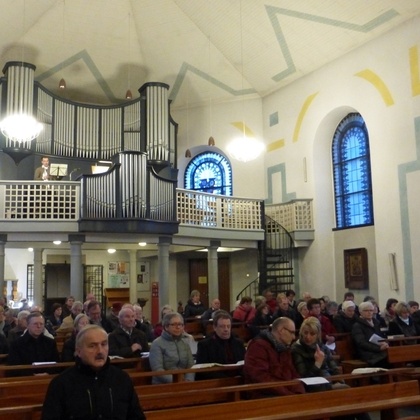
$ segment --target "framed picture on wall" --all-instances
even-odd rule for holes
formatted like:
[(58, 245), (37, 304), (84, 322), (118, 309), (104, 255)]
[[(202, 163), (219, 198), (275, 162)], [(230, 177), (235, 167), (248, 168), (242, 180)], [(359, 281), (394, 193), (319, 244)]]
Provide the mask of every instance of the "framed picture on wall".
[(150, 291), (150, 263), (146, 261), (140, 261), (138, 262), (137, 263), (137, 291), (141, 292)]
[(344, 250), (344, 260), (345, 282), (345, 287), (351, 289), (369, 289), (369, 282), (368, 263), (367, 252), (366, 248), (358, 248), (354, 249)]

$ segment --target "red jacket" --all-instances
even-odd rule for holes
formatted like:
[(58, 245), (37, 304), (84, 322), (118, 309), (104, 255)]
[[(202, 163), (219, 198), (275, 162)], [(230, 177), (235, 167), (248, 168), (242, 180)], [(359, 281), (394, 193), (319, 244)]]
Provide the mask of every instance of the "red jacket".
[(247, 311), (248, 308), (242, 305), (240, 305), (234, 310), (232, 318), (234, 322), (245, 322), (248, 324), (252, 322), (252, 321), (255, 317), (255, 313), (256, 311), (254, 307), (250, 307)]
[[(292, 360), (290, 349), (278, 343), (276, 348), (274, 343), (268, 338), (272, 335), (265, 331), (249, 343), (245, 356), (245, 360), (243, 372), (244, 373), (245, 383), (258, 383), (276, 381), (285, 381), (294, 379), (299, 377)], [(285, 387), (277, 387), (272, 389), (260, 390), (253, 392), (253, 398), (263, 397), (277, 395), (288, 395), (306, 393), (302, 382), (298, 385)]]

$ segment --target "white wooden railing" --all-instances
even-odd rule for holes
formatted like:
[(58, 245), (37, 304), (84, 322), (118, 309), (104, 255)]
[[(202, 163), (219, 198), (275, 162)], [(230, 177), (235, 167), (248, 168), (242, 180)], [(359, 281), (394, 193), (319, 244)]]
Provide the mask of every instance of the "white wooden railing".
[(295, 199), (286, 203), (267, 205), (265, 207), (265, 214), (273, 219), (284, 227), (288, 232), (305, 231), (310, 231), (314, 229), (313, 216), (312, 199)]
[(207, 193), (202, 193), (189, 190), (177, 189), (177, 201), (178, 219), (181, 225), (223, 229), (258, 230), (263, 229), (262, 219), (263, 211), (263, 206), (261, 200), (218, 195)]
[[(80, 221), (81, 183), (77, 181), (56, 181), (50, 182), (28, 181), (0, 181), (0, 221), (11, 221), (15, 219), (41, 221), (47, 220), (62, 221)], [(217, 195), (182, 189), (176, 189), (176, 198), (177, 218), (181, 225), (214, 229), (255, 230), (263, 230), (263, 216), (264, 208), (262, 200)], [(303, 199), (281, 204), (265, 206), (265, 213), (283, 226), (288, 232), (313, 230), (312, 199)]]

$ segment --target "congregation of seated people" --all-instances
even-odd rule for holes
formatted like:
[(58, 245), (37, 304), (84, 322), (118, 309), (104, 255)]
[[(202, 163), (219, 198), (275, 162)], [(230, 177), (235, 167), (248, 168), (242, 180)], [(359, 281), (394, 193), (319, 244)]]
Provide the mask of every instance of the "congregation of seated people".
[[(138, 304), (114, 303), (105, 313), (95, 297), (83, 303), (69, 296), (63, 305), (53, 304), (50, 308), (48, 317), (43, 315), (42, 308), (25, 306), (19, 310), (0, 305), (0, 352), (7, 355), (6, 363), (11, 365), (30, 364), (42, 362), (77, 361), (76, 343), (78, 334), (88, 325), (96, 325), (108, 333), (109, 355), (125, 358), (148, 356), (151, 370), (162, 371), (192, 368), (194, 364), (243, 365), (242, 373), (245, 383), (273, 382), (315, 376), (332, 377), (340, 372), (339, 363), (333, 356), (335, 338), (344, 333), (352, 337), (356, 357), (373, 367), (389, 367), (387, 361), (388, 335), (409, 337), (420, 335), (420, 316), (418, 303), (414, 301), (405, 303), (389, 298), (382, 313), (374, 298), (369, 295), (357, 305), (351, 292), (346, 293), (341, 303), (333, 302), (326, 295), (316, 299), (306, 291), (299, 300), (293, 290), (287, 290), (276, 295), (270, 290), (254, 298), (243, 296), (232, 310), (215, 297), (207, 307), (202, 303), (200, 293), (194, 289), (181, 313), (166, 304), (161, 310), (160, 320), (154, 325), (143, 316), (142, 308)], [(306, 393), (347, 387), (341, 382), (332, 380), (329, 385), (317, 386), (298, 385), (253, 391), (252, 396), (257, 397)], [(190, 381), (227, 377), (238, 372), (223, 370), (185, 374), (185, 380)], [(187, 333), (187, 322), (200, 323), (206, 333), (199, 337)], [(238, 323), (249, 329), (251, 339), (247, 342), (235, 333)], [(172, 375), (153, 376), (152, 383), (172, 382)], [(65, 338), (59, 353), (57, 345), (60, 336)], [(415, 344), (416, 340), (408, 341), (403, 344)], [(379, 337), (378, 341), (372, 341), (372, 336)]]

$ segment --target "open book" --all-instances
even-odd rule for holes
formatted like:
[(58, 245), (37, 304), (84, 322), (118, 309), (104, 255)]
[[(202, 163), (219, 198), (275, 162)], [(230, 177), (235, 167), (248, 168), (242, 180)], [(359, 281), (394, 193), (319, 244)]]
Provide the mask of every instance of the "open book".
[(352, 374), (363, 374), (374, 373), (382, 371), (387, 371), (388, 369), (376, 367), (370, 367), (366, 368), (359, 368), (353, 369)]
[(53, 361), (50, 361), (46, 362), (33, 362), (32, 364), (33, 366), (48, 365), (56, 364), (58, 362)]
[(195, 364), (190, 368), (195, 369), (206, 368), (220, 366), (225, 366), (223, 367), (230, 366), (239, 366), (244, 364), (244, 361), (242, 360), (234, 364), (229, 364), (211, 363), (207, 363)]
[(307, 378), (299, 378), (299, 380), (300, 380), (307, 385), (315, 385), (329, 383), (329, 381), (323, 377), (309, 377)]

